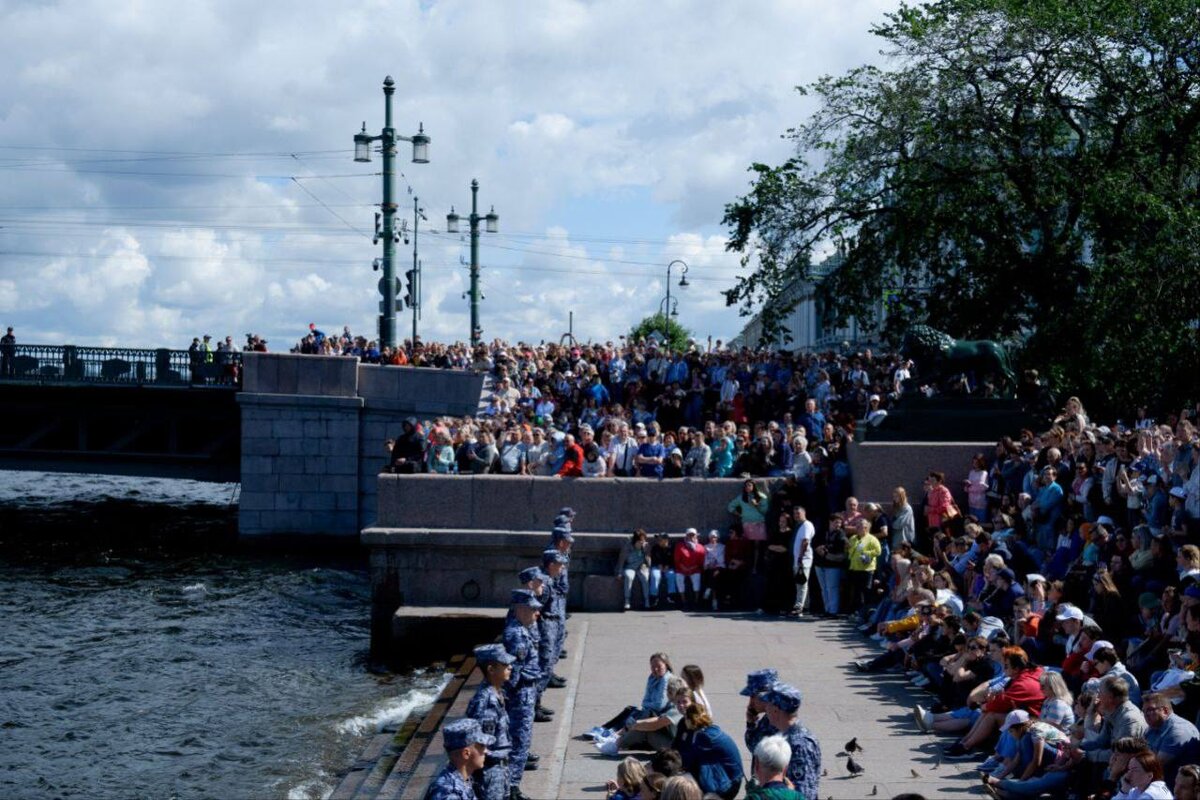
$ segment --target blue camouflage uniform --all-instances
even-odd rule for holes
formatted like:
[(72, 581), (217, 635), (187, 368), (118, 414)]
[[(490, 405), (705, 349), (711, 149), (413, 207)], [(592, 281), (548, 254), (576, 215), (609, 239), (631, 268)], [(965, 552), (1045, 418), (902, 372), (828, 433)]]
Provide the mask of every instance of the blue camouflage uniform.
[[(807, 798), (818, 798), (821, 769), (821, 753), (819, 744), (807, 729), (797, 720), (785, 730), (778, 731), (789, 743), (792, 753), (786, 774), (797, 790)], [(801, 694), (799, 689), (784, 683), (775, 683), (763, 697), (764, 701), (792, 715), (798, 712), (801, 702)]]
[[(541, 677), (538, 658), (538, 643), (535, 624), (529, 627), (523, 626), (514, 614), (507, 619), (503, 635), (504, 649), (515, 658), (512, 674), (505, 686), (510, 735), (512, 744), (508, 763), (510, 786), (519, 786), (531, 746), (533, 717), (535, 713), (538, 685)], [(521, 589), (512, 591), (512, 603), (538, 609), (543, 607), (530, 590)]]
[(435, 777), (429, 786), (424, 796), (424, 800), (479, 800), (473, 784), (462, 777), (458, 770), (452, 765), (447, 764)]
[[(424, 800), (478, 800), (475, 789), (471, 782), (465, 778), (451, 762), (445, 766), (434, 778), (424, 795)], [(445, 746), (448, 753), (457, 751), (477, 743), (490, 747), (495, 743), (494, 737), (484, 732), (476, 719), (460, 719), (443, 726), (442, 733)]]
[[(466, 711), (467, 717), (478, 721), (483, 732), (494, 737), (495, 742), (488, 750), (488, 755), (483, 769), (475, 775), (475, 789), (480, 800), (509, 800), (510, 792), (508, 764), (512, 743), (509, 733), (509, 716), (504, 696), (485, 681), (479, 686)], [(511, 664), (516, 660), (498, 643), (475, 648), (476, 663), (486, 672), (487, 665), (491, 663)]]
[[(558, 662), (564, 637), (566, 597), (560, 590), (557, 580), (545, 581), (541, 599), (543, 606), (538, 622), (539, 634), (539, 659), (542, 675), (539, 684), (539, 697), (546, 687), (553, 674), (554, 668)], [(543, 563), (547, 565), (555, 561), (565, 564), (566, 556), (556, 550), (545, 550), (543, 554)]]
[[(565, 642), (567, 634), (565, 622), (567, 601), (569, 594), (569, 569), (570, 557), (569, 553), (562, 553), (566, 560), (558, 577), (553, 581), (555, 589), (562, 599), (562, 624), (559, 631), (559, 656)], [(571, 522), (561, 513), (552, 532), (549, 548), (557, 550), (557, 543), (563, 540), (573, 543), (573, 534), (571, 530)], [(560, 519), (565, 521), (560, 524)]]
[[(778, 672), (773, 669), (762, 669), (748, 674), (746, 686), (738, 693), (742, 696), (749, 697), (755, 696), (760, 697), (778, 680)], [(745, 743), (752, 758), (755, 749), (762, 739), (776, 732), (764, 712), (752, 723), (747, 723), (744, 738)]]

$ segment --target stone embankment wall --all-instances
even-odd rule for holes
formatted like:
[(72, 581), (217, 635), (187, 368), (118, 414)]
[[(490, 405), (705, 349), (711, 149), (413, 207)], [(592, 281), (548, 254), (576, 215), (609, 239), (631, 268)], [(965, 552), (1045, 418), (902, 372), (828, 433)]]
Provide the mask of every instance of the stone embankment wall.
[(243, 391), (238, 395), (242, 419), (241, 468), (241, 495), (239, 505), (239, 530), (243, 535), (300, 534), (354, 536), (375, 520), (377, 477), (387, 460), (384, 442), (400, 433), (404, 417), (473, 414), (477, 410), (483, 377), (470, 372), (364, 365), (351, 358), (306, 355), (246, 353), (244, 357)]

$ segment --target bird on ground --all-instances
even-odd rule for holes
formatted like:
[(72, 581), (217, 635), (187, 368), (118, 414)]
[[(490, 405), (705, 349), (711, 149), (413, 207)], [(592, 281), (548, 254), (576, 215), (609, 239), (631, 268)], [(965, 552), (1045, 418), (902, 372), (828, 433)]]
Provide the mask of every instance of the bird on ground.
[(921, 778), (920, 773), (919, 773), (914, 769), (910, 769), (911, 776), (914, 778)]
[(846, 768), (849, 773), (853, 776), (859, 775), (865, 771), (863, 767), (854, 761), (853, 757), (848, 757)]
[(878, 794), (878, 786), (874, 785), (871, 792), (869, 796), (877, 796)]
[(856, 752), (863, 752), (863, 748), (858, 744), (856, 736), (844, 744), (844, 751), (847, 753), (852, 754)]
[(828, 770), (826, 769), (822, 769), (821, 776), (822, 777), (828, 777)]

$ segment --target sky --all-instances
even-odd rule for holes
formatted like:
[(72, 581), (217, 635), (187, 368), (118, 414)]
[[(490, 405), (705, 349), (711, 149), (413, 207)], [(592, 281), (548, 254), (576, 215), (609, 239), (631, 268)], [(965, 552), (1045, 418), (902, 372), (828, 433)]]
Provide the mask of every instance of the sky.
[[(0, 255), (0, 324), (15, 326), (18, 342), (185, 348), (193, 336), (261, 334), (276, 351), (292, 347), (310, 324), (375, 337), (379, 297), (371, 236), (381, 192), (380, 161), (354, 163), (352, 138), (364, 122), (373, 135), (383, 127), (383, 77), (395, 78), (394, 125), (409, 136), (422, 124), (432, 139), (429, 164), (410, 164), (411, 149), (402, 143), (398, 184), (402, 217), (412, 219), (414, 195), (426, 213), (417, 239), (423, 274), (420, 334), (426, 340), (463, 341), (468, 335), (468, 236), (446, 234), (446, 213), (470, 208), (470, 180), (479, 179), (481, 214), (494, 206), (501, 230), (481, 236), (483, 336), (530, 342), (560, 340), (572, 311), (578, 340), (612, 340), (661, 307), (669, 261), (685, 261), (689, 287), (672, 286), (681, 322), (698, 338), (730, 339), (746, 323), (721, 297), (743, 267), (725, 248), (722, 208), (748, 189), (751, 162), (777, 163), (792, 154), (784, 134), (814, 109), (794, 87), (883, 57), (869, 30), (897, 0), (754, 0), (748, 3), (533, 0), (511, 3), (446, 0), (335, 3), (99, 0), (0, 3)], [(399, 245), (399, 275), (412, 265), (412, 246)], [(397, 321), (402, 336), (411, 332), (411, 311)]]

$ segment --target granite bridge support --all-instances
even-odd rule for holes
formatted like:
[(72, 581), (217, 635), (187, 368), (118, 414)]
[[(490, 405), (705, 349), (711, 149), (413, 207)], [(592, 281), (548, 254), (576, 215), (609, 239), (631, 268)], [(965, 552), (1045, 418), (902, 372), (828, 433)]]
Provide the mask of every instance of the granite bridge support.
[(378, 474), (388, 461), (384, 442), (400, 433), (403, 420), (409, 416), (467, 415), (476, 413), (484, 377), (470, 372), (361, 364), (352, 358), (328, 356), (245, 353), (242, 391), (237, 395), (241, 413), (241, 494), (239, 506), (239, 530), (242, 535), (300, 534), (353, 537), (375, 521)]

